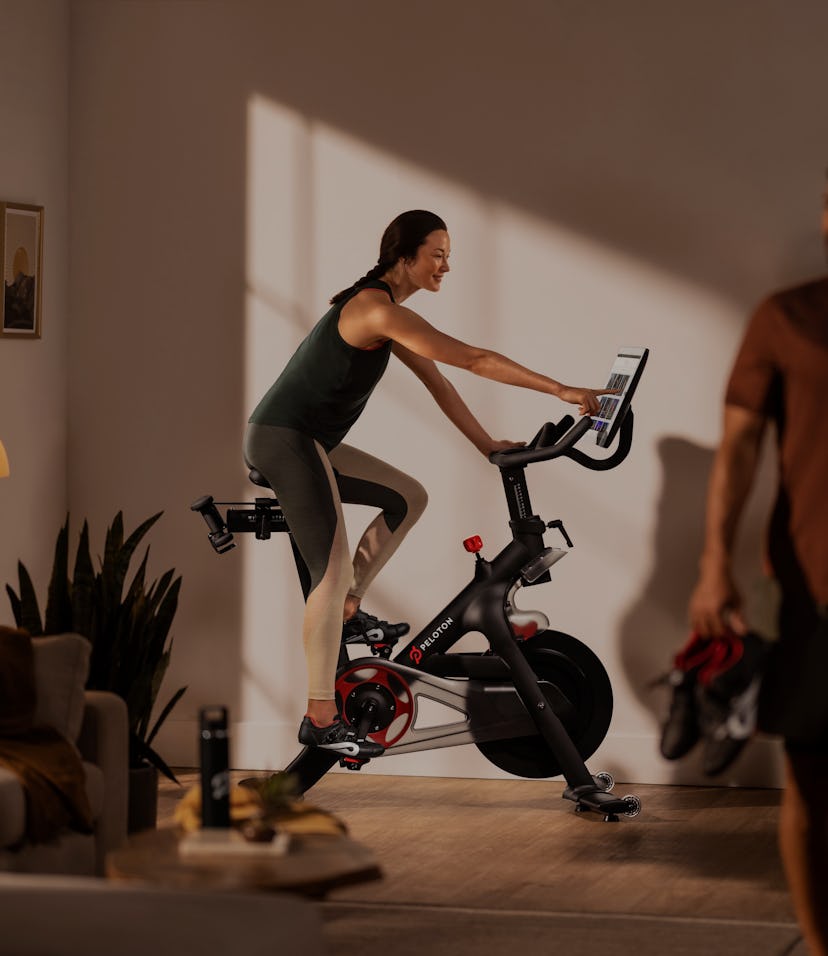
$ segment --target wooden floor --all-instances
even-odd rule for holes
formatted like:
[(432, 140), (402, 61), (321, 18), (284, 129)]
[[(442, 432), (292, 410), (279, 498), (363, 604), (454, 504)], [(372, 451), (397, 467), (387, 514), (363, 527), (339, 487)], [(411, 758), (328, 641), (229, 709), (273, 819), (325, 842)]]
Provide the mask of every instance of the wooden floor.
[[(384, 872), (383, 881), (337, 890), (323, 906), (338, 953), (358, 952), (360, 942), (382, 942), (379, 914), (388, 919), (387, 932), (410, 936), (410, 926), (467, 925), (493, 943), (488, 952), (504, 951), (494, 940), (511, 924), (508, 946), (536, 952), (513, 931), (531, 924), (538, 933), (554, 916), (556, 933), (588, 923), (590, 937), (607, 928), (607, 945), (616, 952), (656, 952), (669, 941), (671, 952), (689, 952), (773, 954), (793, 953), (798, 935), (778, 856), (776, 830), (780, 792), (775, 790), (617, 785), (616, 793), (637, 792), (645, 807), (639, 817), (608, 824), (593, 814), (574, 814), (572, 804), (561, 799), (561, 782), (448, 779), (331, 773), (309, 792), (307, 800), (343, 818), (353, 838), (372, 848)], [(160, 795), (159, 822), (167, 822), (181, 791), (165, 782)], [(443, 935), (437, 952), (466, 953), (460, 942), (450, 948)], [(186, 787), (198, 777), (193, 773), (181, 775)], [(409, 951), (395, 941), (396, 953)], [(426, 945), (422, 938), (412, 953)]]

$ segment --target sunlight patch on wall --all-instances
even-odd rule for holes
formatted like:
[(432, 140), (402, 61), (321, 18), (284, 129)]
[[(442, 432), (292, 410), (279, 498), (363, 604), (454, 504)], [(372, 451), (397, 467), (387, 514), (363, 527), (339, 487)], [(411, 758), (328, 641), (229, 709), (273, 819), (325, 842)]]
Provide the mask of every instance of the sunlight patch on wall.
[[(382, 230), (395, 215), (408, 208), (429, 208), (446, 219), (452, 239), (451, 272), (438, 296), (421, 293), (407, 303), (448, 334), (496, 351), (569, 384), (601, 387), (619, 345), (647, 345), (653, 350), (637, 404), (636, 440), (631, 458), (618, 471), (594, 474), (566, 461), (534, 468), (528, 473), (535, 511), (547, 519), (563, 517), (579, 545), (554, 589), (532, 589), (532, 600), (547, 612), (552, 604), (563, 620), (580, 621), (597, 651), (612, 650), (622, 612), (640, 596), (651, 567), (656, 505), (663, 476), (656, 446), (664, 435), (682, 436), (702, 446), (716, 441), (723, 380), (739, 333), (740, 319), (727, 301), (620, 251), (486, 197), (256, 95), (249, 102), (246, 404), (251, 410), (305, 334), (326, 309), (329, 297), (365, 273), (375, 263)], [(368, 610), (419, 628), (465, 583), (472, 571), (458, 542), (473, 532), (483, 534), (490, 557), (509, 539), (499, 476), (447, 422), (416, 379), (394, 362), (348, 441), (416, 476), (430, 491), (430, 509), (374, 586)], [(300, 639), (302, 603), (287, 541), (275, 541), (245, 550), (243, 648), (248, 676), (243, 696), (248, 720), (282, 723), (293, 736), (304, 703), (304, 667)], [(558, 420), (570, 408), (545, 395), (481, 380), (456, 369), (444, 371), (494, 437), (527, 441), (545, 420)], [(361, 509), (345, 509), (351, 546), (371, 516)], [(631, 711), (628, 729), (642, 730), (640, 716)], [(295, 750), (295, 737), (284, 736), (285, 758)], [(594, 581), (602, 580), (601, 599), (595, 600)]]
[[(308, 157), (310, 141), (308, 123), (299, 114), (256, 96), (248, 103), (248, 126), (245, 381), (244, 402), (248, 415), (309, 328), (308, 287), (311, 266)], [(295, 750), (295, 728), (304, 709), (304, 662), (301, 639), (302, 602), (287, 540), (277, 534), (269, 541), (256, 541), (251, 534), (241, 542), (243, 562), (242, 635), (243, 674), (237, 748), (243, 766), (278, 766), (289, 754), (290, 738), (280, 739), (272, 731), (273, 725), (293, 728), (292, 746)], [(246, 482), (240, 490), (241, 500), (250, 500), (266, 492)]]

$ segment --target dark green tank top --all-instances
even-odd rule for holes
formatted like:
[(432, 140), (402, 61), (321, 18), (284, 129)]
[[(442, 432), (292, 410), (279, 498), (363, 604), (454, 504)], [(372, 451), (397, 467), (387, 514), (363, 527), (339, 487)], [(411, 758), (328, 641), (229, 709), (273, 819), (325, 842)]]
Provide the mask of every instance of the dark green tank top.
[(337, 328), (340, 314), (345, 304), (364, 288), (382, 289), (393, 299), (390, 287), (382, 280), (371, 280), (334, 305), (320, 320), (297, 349), (278, 378), (256, 407), (249, 419), (250, 423), (293, 428), (315, 438), (327, 451), (339, 444), (361, 414), (370, 395), (386, 369), (391, 350), (390, 340), (375, 350), (358, 349), (344, 341)]

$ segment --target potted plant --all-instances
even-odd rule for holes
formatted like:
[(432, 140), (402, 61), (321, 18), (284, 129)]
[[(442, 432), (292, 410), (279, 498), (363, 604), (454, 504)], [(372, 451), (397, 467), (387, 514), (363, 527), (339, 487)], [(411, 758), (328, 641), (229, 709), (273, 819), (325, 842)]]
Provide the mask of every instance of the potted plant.
[[(72, 632), (88, 637), (91, 647), (88, 689), (113, 691), (126, 701), (129, 722), (130, 804), (130, 831), (155, 825), (158, 771), (177, 783), (175, 775), (152, 745), (159, 729), (187, 687), (177, 689), (151, 725), (152, 712), (170, 658), (172, 642), (166, 643), (177, 606), (181, 577), (175, 578), (173, 568), (147, 586), (146, 577), (148, 547), (129, 585), (125, 588), (130, 562), (140, 542), (162, 513), (151, 516), (124, 540), (123, 516), (119, 511), (106, 534), (103, 558), (99, 558), (97, 571), (90, 556), (88, 522), (83, 523), (71, 578), (69, 574), (69, 516), (58, 534), (44, 619), (40, 614), (36, 593), (27, 569), (18, 562), (19, 594), (6, 585), (16, 624), (34, 636)], [(145, 793), (143, 810), (139, 793)]]

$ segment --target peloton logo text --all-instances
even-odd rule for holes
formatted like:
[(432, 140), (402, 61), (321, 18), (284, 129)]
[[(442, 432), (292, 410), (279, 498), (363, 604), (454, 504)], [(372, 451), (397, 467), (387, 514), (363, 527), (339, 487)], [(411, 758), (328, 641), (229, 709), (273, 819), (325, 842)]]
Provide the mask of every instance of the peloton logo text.
[(448, 630), (453, 623), (453, 618), (449, 617), (442, 621), (425, 641), (417, 647), (412, 648), (409, 655), (412, 661), (416, 664), (420, 663), (422, 659), (422, 652), (437, 640), (444, 632)]

